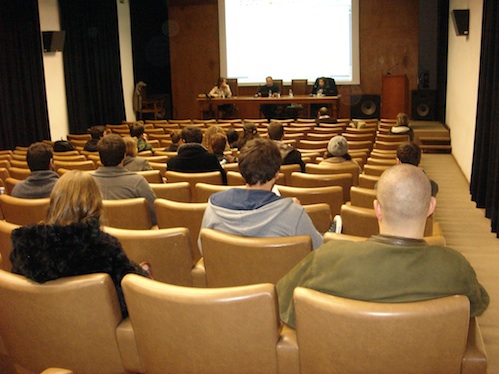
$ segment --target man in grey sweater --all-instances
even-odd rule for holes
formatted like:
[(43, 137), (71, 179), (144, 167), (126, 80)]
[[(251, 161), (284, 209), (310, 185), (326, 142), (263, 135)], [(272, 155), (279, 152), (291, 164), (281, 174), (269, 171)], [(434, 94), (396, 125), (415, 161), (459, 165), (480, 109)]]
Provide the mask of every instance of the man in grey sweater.
[(32, 199), (41, 198), (46, 198), (50, 196), (52, 189), (59, 177), (57, 173), (53, 169), (53, 154), (50, 145), (42, 142), (38, 142), (30, 145), (27, 152), (26, 160), (31, 171), (31, 175), (26, 179), (17, 183), (10, 194), (15, 197)]
[(136, 173), (126, 170), (123, 166), (126, 148), (125, 143), (121, 136), (114, 134), (104, 136), (97, 145), (101, 161), (104, 166), (97, 169), (92, 175), (96, 180), (101, 190), (104, 199), (109, 200), (115, 200), (142, 197), (146, 198), (149, 206), (153, 225), (156, 225), (156, 217), (154, 207), (155, 194), (144, 177)]
[(202, 222), (202, 228), (210, 228), (236, 235), (252, 237), (279, 237), (284, 236), (307, 235), (311, 237), (314, 249), (320, 246), (323, 242), (322, 235), (317, 231), (308, 215), (302, 206), (290, 198), (282, 198), (271, 191), (279, 175), (279, 170), (282, 160), (279, 150), (274, 142), (269, 139), (257, 138), (247, 142), (241, 151), (239, 159), (239, 169), (246, 182), (246, 188), (235, 188), (213, 194), (210, 198)]

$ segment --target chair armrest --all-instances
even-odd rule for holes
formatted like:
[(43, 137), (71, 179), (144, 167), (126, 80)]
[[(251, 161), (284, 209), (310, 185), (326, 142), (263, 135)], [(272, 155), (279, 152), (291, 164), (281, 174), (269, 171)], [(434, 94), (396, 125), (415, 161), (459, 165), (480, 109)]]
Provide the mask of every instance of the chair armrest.
[(300, 372), (299, 361), (299, 350), (297, 342), (296, 331), (287, 325), (283, 324), (279, 340), (276, 347), (277, 351), (278, 369), (278, 374), (297, 374)]
[(465, 353), (462, 362), (461, 374), (466, 374), (471, 373), (475, 374), (481, 373), (485, 374), (487, 371), (487, 357), (482, 335), (476, 318), (472, 317), (470, 320), (467, 343)]
[(129, 318), (126, 318), (117, 326), (116, 331), (116, 337), (124, 369), (134, 373), (145, 373), (145, 369), (140, 359), (135, 339), (134, 331), (131, 322)]
[(195, 265), (193, 269), (191, 270), (191, 274), (193, 282), (193, 286), (196, 287), (206, 288), (207, 286), (206, 274), (204, 264), (204, 260), (202, 257)]

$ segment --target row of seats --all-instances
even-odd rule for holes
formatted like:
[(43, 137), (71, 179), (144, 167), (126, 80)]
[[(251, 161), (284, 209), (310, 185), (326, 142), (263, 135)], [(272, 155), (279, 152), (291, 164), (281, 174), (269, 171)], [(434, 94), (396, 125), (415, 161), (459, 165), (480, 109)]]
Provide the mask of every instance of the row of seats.
[(184, 287), (164, 283), (131, 274), (123, 278), (122, 285), (130, 316), (122, 320), (113, 283), (107, 274), (92, 274), (60, 279), (40, 285), (23, 277), (0, 270), (0, 333), (9, 356), (21, 367), (32, 372), (40, 372), (50, 366), (65, 367), (77, 373), (153, 373), (176, 372), (205, 373), (237, 372), (280, 373), (311, 373), (325, 368), (331, 372), (421, 372), (486, 373), (487, 360), (482, 338), (476, 319), (469, 319), (469, 302), (465, 296), (453, 296), (421, 302), (394, 304), (365, 302), (345, 299), (298, 287), (294, 295), (297, 329), (281, 326), (278, 315), (276, 290), (272, 283), (208, 289)]

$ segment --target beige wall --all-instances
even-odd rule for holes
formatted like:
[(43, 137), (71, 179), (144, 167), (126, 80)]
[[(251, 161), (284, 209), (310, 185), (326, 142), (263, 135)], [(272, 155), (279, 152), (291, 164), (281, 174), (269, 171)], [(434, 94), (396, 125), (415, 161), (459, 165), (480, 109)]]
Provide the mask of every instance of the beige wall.
[[(68, 112), (67, 108), (63, 60), (63, 52), (56, 52), (54, 53), (44, 53), (43, 58), (45, 77), (49, 122), (52, 140), (57, 140), (66, 137), (69, 131)], [(129, 6), (127, 0), (123, 3), (117, 0), (118, 13), (119, 19), (119, 30), (122, 76), (126, 118), (128, 120), (135, 120), (135, 116), (132, 105), (132, 99), (134, 87), (133, 65), (132, 61), (131, 38), (130, 17)], [(60, 30), (60, 24), (58, 2), (57, 0), (39, 0), (40, 23), (41, 31), (55, 31)]]
[(481, 32), (483, 0), (450, 0), (450, 12), (454, 9), (470, 9), (470, 21), (469, 36), (456, 36), (454, 27), (451, 17), (449, 21), (448, 79), (447, 86), (446, 121), (451, 130), (451, 134), (453, 154), (468, 181), (470, 181), (476, 120), (476, 114), (478, 87), (481, 40)]

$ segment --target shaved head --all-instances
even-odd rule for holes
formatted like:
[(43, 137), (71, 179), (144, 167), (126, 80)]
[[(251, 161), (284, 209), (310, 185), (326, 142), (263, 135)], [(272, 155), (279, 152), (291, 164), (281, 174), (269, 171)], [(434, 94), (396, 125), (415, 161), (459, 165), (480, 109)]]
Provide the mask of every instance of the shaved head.
[(420, 168), (409, 164), (400, 164), (387, 169), (381, 176), (377, 186), (377, 200), (381, 208), (383, 219), (387, 225), (398, 227), (402, 227), (405, 225), (425, 222), (429, 212), (431, 200), (431, 187), (430, 180)]

